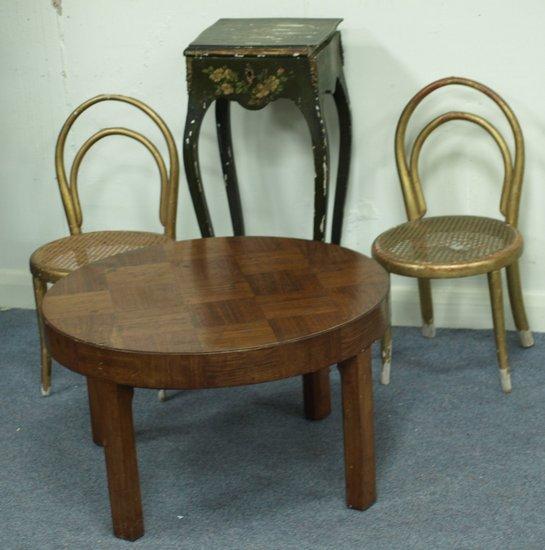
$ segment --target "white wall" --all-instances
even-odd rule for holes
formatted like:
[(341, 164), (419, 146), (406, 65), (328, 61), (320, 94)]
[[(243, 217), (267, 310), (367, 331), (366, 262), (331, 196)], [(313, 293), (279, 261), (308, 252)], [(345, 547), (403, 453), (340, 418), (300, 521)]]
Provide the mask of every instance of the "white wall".
[[(367, 254), (375, 234), (404, 220), (404, 210), (393, 158), (393, 133), (402, 106), (418, 89), (436, 78), (452, 75), (468, 76), (488, 84), (506, 98), (519, 117), (526, 138), (527, 162), (520, 225), (527, 242), (522, 271), (529, 315), (535, 330), (545, 330), (544, 186), (545, 70), (543, 66), (545, 3), (540, 0), (381, 0), (322, 2), (306, 0), (181, 2), (177, 0), (63, 0), (19, 0), (0, 3), (1, 82), (0, 91), (0, 307), (33, 306), (27, 264), (29, 255), (39, 245), (68, 233), (53, 171), (53, 151), (57, 132), (70, 111), (82, 101), (101, 92), (122, 93), (148, 101), (167, 121), (180, 144), (186, 105), (184, 48), (200, 31), (220, 17), (345, 17), (342, 29), (354, 122), (354, 149), (343, 244)], [(234, 107), (234, 140), (248, 233), (311, 237), (313, 173), (308, 132), (300, 115), (289, 102), (278, 102), (257, 113)], [(157, 214), (158, 184), (154, 164), (140, 145), (115, 137), (98, 144), (85, 160), (80, 179), (85, 229), (114, 228), (159, 229)], [(432, 214), (466, 212), (496, 216), (501, 182), (501, 159), (492, 141), (482, 131), (461, 122), (445, 126), (431, 138), (423, 154), (422, 175)], [(436, 316), (438, 325), (480, 327), (491, 326), (485, 279), (481, 278), (435, 283)], [(201, 138), (201, 161), (217, 234), (230, 234), (212, 118), (208, 115)], [(79, 121), (68, 148), (68, 157), (97, 126), (122, 125), (142, 130), (159, 142), (159, 134), (140, 114), (120, 105), (102, 105)], [(498, 110), (473, 92), (454, 88), (431, 99), (418, 111), (414, 128), (439, 112), (453, 108), (479, 112), (509, 132)], [(404, 324), (420, 323), (414, 281), (394, 277), (394, 321)], [(178, 236), (183, 239), (199, 236), (184, 177), (182, 176)], [(336, 142), (335, 117), (330, 105), (329, 115), (332, 140)]]

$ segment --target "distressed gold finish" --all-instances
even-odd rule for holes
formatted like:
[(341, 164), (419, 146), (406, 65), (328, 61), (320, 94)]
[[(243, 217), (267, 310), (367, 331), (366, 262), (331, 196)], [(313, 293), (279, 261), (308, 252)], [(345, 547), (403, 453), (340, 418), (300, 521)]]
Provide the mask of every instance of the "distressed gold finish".
[[(524, 166), (524, 146), (522, 132), (516, 116), (504, 100), (491, 89), (477, 82), (465, 78), (449, 77), (432, 83), (416, 94), (403, 110), (396, 130), (395, 143), (395, 157), (407, 214), (409, 221), (380, 234), (373, 244), (373, 256), (391, 273), (418, 278), (421, 309), (423, 324), (422, 331), (425, 336), (433, 337), (435, 333), (430, 279), (438, 278), (453, 278), (484, 274), (488, 274), (502, 387), (508, 393), (511, 388), (505, 338), (505, 329), (501, 296), (501, 269), (506, 267), (510, 302), (523, 347), (534, 345), (526, 316), (517, 261), (523, 251), (523, 239), (517, 227)], [(473, 216), (445, 216), (424, 218), (427, 208), (421, 184), (418, 167), (421, 150), (427, 139), (436, 128), (451, 120), (462, 120), (478, 125), (490, 135), (498, 146), (502, 157), (504, 173), (499, 209), (505, 220)], [(451, 111), (432, 119), (418, 134), (408, 157), (406, 150), (406, 133), (410, 117), (422, 100), (432, 92), (447, 85), (463, 85), (483, 93), (496, 103), (508, 120), (514, 139), (514, 156), (512, 156), (505, 139), (495, 127), (482, 117), (471, 113)], [(391, 350), (391, 335), (390, 341), (383, 345)], [(389, 356), (386, 367), (389, 379)]]
[(30, 260), (30, 269), (34, 276), (52, 283), (88, 263), (104, 259), (110, 256), (146, 246), (164, 243), (171, 239), (164, 235), (147, 232), (129, 231), (97, 231), (65, 237), (42, 246), (33, 253)]
[[(390, 376), (392, 353), (392, 339), (391, 316), (391, 291), (389, 289), (387, 300), (387, 309), (388, 321), (381, 343), (381, 352), (382, 366), (380, 379), (382, 384), (388, 385), (390, 381)], [(390, 283), (388, 288), (390, 289)]]
[(383, 233), (375, 241), (374, 252), (389, 271), (404, 276), (425, 278), (450, 278), (472, 276), (508, 266), (522, 254), (523, 241), (520, 234), (514, 227), (499, 220), (474, 216), (442, 216), (417, 219), (412, 222), (402, 224)]
[(500, 378), (503, 391), (506, 393), (511, 393), (511, 384), (506, 343), (502, 285), (501, 276), (501, 271), (493, 271), (488, 273), (488, 279), (490, 296), (496, 344), (498, 362), (500, 371)]
[[(51, 384), (51, 359), (46, 347), (43, 336), (42, 303), (48, 283), (52, 283), (88, 263), (130, 250), (161, 243), (175, 239), (179, 173), (179, 161), (174, 139), (166, 124), (158, 114), (143, 102), (127, 96), (106, 94), (94, 97), (83, 103), (73, 111), (64, 124), (58, 137), (55, 152), (55, 169), (62, 200), (70, 232), (70, 236), (45, 244), (34, 252), (30, 259), (30, 269), (32, 273), (40, 334), (42, 386), (42, 395), (49, 395)], [(163, 230), (163, 234), (158, 233), (131, 231), (103, 231), (87, 233), (82, 232), (83, 217), (78, 192), (78, 172), (85, 155), (93, 145), (102, 139), (114, 135), (119, 135), (128, 137), (140, 143), (149, 151), (157, 166), (160, 179), (160, 196), (159, 217)], [(169, 158), (169, 165), (168, 169), (160, 152), (150, 140), (138, 132), (124, 128), (115, 127), (102, 129), (86, 140), (75, 155), (68, 177), (65, 170), (64, 153), (67, 136), (77, 118), (90, 107), (98, 103), (111, 100), (129, 104), (137, 108), (150, 117), (160, 130), (165, 140)]]
[(38, 277), (33, 276), (33, 284), (36, 306), (37, 318), (37, 322), (39, 330), (40, 344), (41, 376), (41, 391), (43, 396), (48, 396), (50, 392), (51, 380), (51, 358), (45, 345), (44, 324), (42, 310), (43, 299), (47, 291), (47, 283)]

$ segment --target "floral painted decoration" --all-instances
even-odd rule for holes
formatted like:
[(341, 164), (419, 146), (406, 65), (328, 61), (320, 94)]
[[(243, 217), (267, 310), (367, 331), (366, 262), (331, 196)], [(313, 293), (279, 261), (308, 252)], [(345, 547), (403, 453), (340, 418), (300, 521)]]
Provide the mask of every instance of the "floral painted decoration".
[(221, 67), (209, 67), (203, 70), (203, 71), (215, 85), (215, 90), (214, 92), (216, 96), (228, 96), (232, 94), (249, 94), (250, 98), (248, 102), (249, 105), (258, 105), (266, 101), (272, 100), (284, 89), (284, 85), (289, 78), (289, 73), (281, 66), (271, 73), (266, 68), (256, 74), (250, 66), (245, 67), (243, 78), (237, 72), (225, 66)]

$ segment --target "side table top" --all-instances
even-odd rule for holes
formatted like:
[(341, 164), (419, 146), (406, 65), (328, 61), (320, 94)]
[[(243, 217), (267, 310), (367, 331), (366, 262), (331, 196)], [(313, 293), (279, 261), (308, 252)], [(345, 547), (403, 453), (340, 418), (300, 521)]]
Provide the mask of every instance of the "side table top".
[(242, 50), (249, 54), (253, 50), (265, 50), (278, 49), (279, 53), (283, 50), (301, 55), (309, 55), (331, 37), (342, 19), (277, 18), (220, 19), (201, 33), (188, 47), (184, 53), (186, 55), (235, 55)]
[[(331, 364), (353, 353), (352, 347), (361, 345), (364, 331), (371, 340), (381, 336), (384, 326), (384, 303), (389, 284), (386, 272), (372, 259), (340, 246), (305, 240), (267, 237), (227, 237), (183, 241), (136, 250), (85, 266), (57, 282), (46, 295), (43, 306), (47, 334), (54, 358), (81, 373), (84, 363), (102, 362), (127, 366), (138, 356), (149, 358), (148, 364), (162, 365), (161, 360), (168, 362), (168, 368), (217, 362), (219, 366), (235, 356), (239, 360), (246, 354), (249, 362), (272, 361), (270, 351), (276, 347), (320, 340), (320, 345), (334, 347), (330, 352), (336, 357)], [(367, 329), (358, 323), (373, 318), (375, 326)], [(163, 386), (156, 380), (148, 382), (150, 387)]]

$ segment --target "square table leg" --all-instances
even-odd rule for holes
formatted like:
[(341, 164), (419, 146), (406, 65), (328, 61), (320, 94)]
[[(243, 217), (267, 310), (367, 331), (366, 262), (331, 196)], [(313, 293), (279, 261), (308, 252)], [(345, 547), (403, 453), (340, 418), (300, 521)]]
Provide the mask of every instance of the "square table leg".
[(102, 410), (99, 399), (99, 392), (97, 389), (97, 383), (96, 379), (87, 376), (87, 385), (89, 406), (91, 423), (92, 438), (94, 443), (99, 446), (103, 446)]
[(325, 418), (330, 414), (331, 410), (330, 383), (330, 367), (314, 372), (303, 375), (303, 387), (304, 407), (305, 417), (309, 420), (320, 420)]
[(133, 388), (128, 386), (120, 385), (103, 380), (95, 379), (94, 384), (102, 411), (102, 421), (103, 443), (105, 454), (111, 510), (114, 534), (120, 538), (133, 541), (144, 535), (143, 518), (132, 414), (132, 406)]
[(341, 375), (343, 410), (344, 448), (346, 491), (346, 501), (349, 508), (365, 510), (376, 501), (375, 461), (374, 446), (372, 371), (371, 369), (371, 349), (363, 350), (359, 355), (341, 362), (338, 366)]

